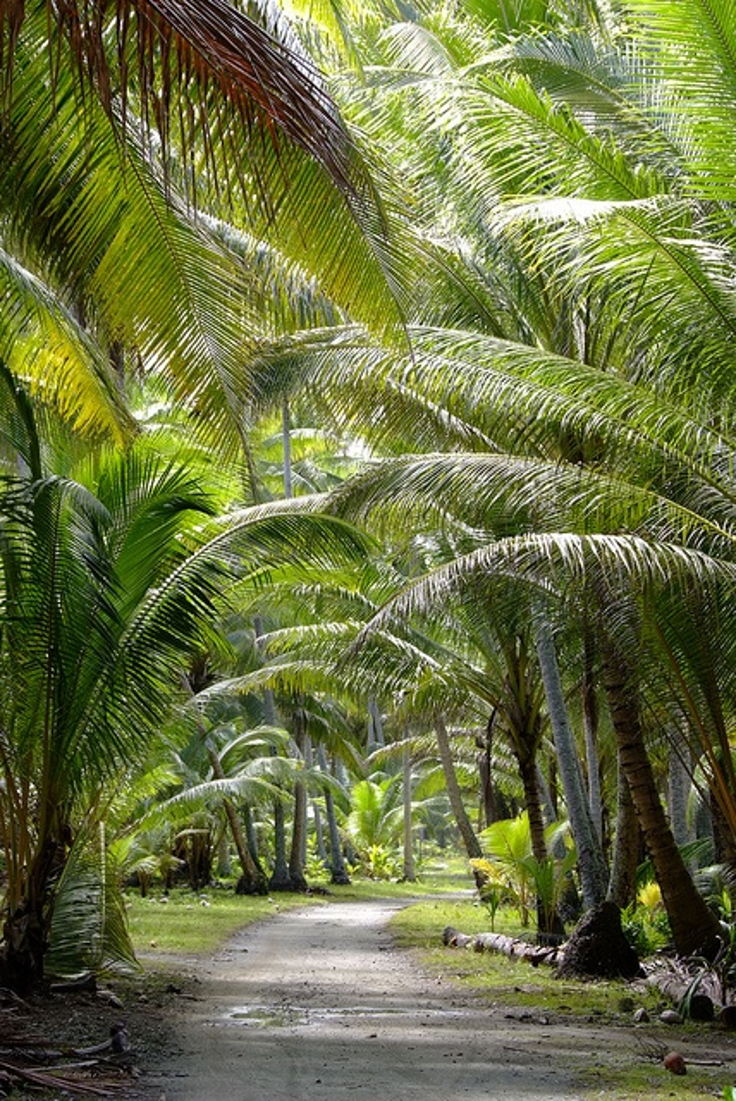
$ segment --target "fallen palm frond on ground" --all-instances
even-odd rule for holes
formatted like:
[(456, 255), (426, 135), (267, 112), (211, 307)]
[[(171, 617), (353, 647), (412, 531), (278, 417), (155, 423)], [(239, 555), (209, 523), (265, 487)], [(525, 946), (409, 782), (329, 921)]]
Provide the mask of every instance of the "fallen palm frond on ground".
[(127, 1077), (123, 1076), (118, 1068), (104, 1068), (99, 1059), (65, 1066), (51, 1067), (40, 1070), (0, 1061), (0, 1092), (7, 1094), (14, 1088), (23, 1084), (46, 1088), (60, 1089), (72, 1093), (79, 1093), (104, 1097), (115, 1091), (123, 1089), (128, 1083)]
[(82, 996), (73, 988), (71, 999), (55, 999), (58, 1013), (55, 1021), (44, 1016), (33, 1020), (34, 1007), (3, 988), (0, 992), (0, 1097), (24, 1087), (50, 1089), (74, 1095), (109, 1096), (128, 1086), (134, 1070), (127, 1029), (123, 1023), (111, 1024), (108, 1038), (95, 1044), (82, 1046), (64, 1041), (62, 1034), (64, 1007), (70, 1019), (75, 1015), (78, 1007), (74, 997), (84, 996), (91, 1004), (102, 1002), (110, 1004), (109, 992), (84, 990)]

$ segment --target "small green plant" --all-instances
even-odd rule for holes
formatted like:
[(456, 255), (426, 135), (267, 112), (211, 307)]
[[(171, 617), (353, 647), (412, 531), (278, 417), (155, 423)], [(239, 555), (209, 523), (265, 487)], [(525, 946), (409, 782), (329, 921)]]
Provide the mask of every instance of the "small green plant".
[(671, 941), (671, 929), (667, 915), (663, 908), (632, 905), (622, 911), (622, 927), (626, 936), (640, 957), (645, 958), (664, 948)]
[[(475, 871), (480, 873), (488, 883), (503, 883), (511, 899), (518, 905), (523, 926), (527, 927), (535, 898), (548, 916), (554, 912), (567, 885), (576, 860), (574, 847), (569, 839), (568, 823), (555, 823), (544, 832), (549, 849), (562, 848), (564, 855), (559, 859), (550, 856), (543, 860), (537, 859), (532, 850), (531, 831), (528, 814), (525, 810), (515, 818), (497, 821), (483, 831), (480, 838), (488, 854), (488, 859), (471, 861)], [(497, 894), (496, 889), (492, 887), (490, 894)], [(497, 910), (502, 898), (494, 905)]]
[(395, 852), (383, 845), (373, 844), (360, 852), (358, 870), (361, 875), (377, 880), (386, 880), (398, 878), (401, 874), (400, 865)]
[(495, 933), (495, 921), (500, 906), (505, 902), (518, 902), (517, 897), (503, 876), (498, 866), (490, 860), (482, 859), (475, 859), (470, 861), (478, 882), (477, 893), (478, 901), (487, 911), (490, 917), (491, 925), (491, 931)]
[(308, 847), (307, 857), (305, 865), (305, 875), (309, 883), (324, 883), (329, 881), (330, 877), (330, 869), (326, 866), (324, 861), (317, 851), (316, 846), (311, 842)]
[(736, 1101), (736, 1087), (732, 1086), (724, 1086), (723, 1097), (724, 1101)]

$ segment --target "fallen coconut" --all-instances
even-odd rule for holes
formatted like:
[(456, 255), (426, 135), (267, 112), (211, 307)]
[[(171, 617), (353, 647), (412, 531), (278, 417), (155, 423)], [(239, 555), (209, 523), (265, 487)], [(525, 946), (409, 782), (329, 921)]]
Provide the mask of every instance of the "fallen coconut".
[(663, 1065), (667, 1070), (676, 1075), (684, 1075), (687, 1073), (685, 1060), (679, 1052), (671, 1051), (664, 1056)]

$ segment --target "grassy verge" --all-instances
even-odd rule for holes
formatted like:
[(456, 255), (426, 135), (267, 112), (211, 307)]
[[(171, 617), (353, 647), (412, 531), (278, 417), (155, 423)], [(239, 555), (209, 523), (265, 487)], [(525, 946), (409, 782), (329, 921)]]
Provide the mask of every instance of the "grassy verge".
[(126, 899), (130, 930), (136, 954), (144, 956), (148, 952), (182, 954), (206, 954), (214, 951), (238, 930), (280, 912), (309, 905), (323, 905), (333, 901), (359, 901), (374, 898), (415, 898), (424, 896), (469, 891), (472, 883), (467, 874), (452, 865), (439, 864), (428, 870), (419, 883), (401, 883), (355, 879), (351, 885), (342, 887), (330, 886), (328, 895), (307, 895), (277, 894), (266, 897), (235, 896), (232, 888), (213, 889), (197, 894), (188, 889), (174, 889), (167, 897), (156, 891), (143, 900), (137, 892), (128, 892)]
[[(489, 1002), (531, 1009), (539, 1013), (566, 1016), (590, 1016), (599, 1021), (631, 1019), (631, 1008), (626, 1008), (633, 997), (630, 987), (622, 982), (602, 982), (588, 983), (555, 980), (552, 968), (543, 966), (534, 968), (526, 961), (514, 960), (495, 953), (483, 953), (447, 948), (442, 943), (442, 932), (447, 924), (470, 934), (490, 929), (485, 913), (470, 901), (456, 902), (433, 900), (415, 905), (395, 915), (392, 921), (392, 930), (399, 945), (420, 951), (423, 965), (438, 975), (455, 980), (480, 992)], [(530, 931), (521, 929), (515, 914), (510, 911), (501, 931), (512, 936), (520, 936)], [(656, 1012), (658, 997), (649, 991), (641, 991), (636, 998), (636, 1005), (642, 1005), (651, 1013)]]
[(217, 950), (219, 946), (239, 929), (285, 910), (325, 901), (321, 899), (290, 895), (254, 898), (237, 896), (230, 890), (214, 890), (196, 894), (188, 890), (176, 889), (169, 896), (153, 895), (144, 899), (135, 894), (129, 894), (126, 899), (130, 931), (136, 954), (143, 956), (152, 950), (158, 953), (206, 954)]

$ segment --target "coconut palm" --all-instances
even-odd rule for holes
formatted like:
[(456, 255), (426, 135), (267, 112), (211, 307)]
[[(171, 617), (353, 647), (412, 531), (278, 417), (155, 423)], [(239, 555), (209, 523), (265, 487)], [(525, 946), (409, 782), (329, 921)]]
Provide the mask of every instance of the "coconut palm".
[(3, 799), (0, 803), (0, 838), (5, 856), (7, 881), (2, 968), (5, 982), (19, 988), (41, 979), (57, 887), (70, 854), (81, 841), (93, 836), (115, 786), (145, 756), (172, 702), (187, 655), (204, 641), (204, 625), (216, 615), (229, 579), (262, 569), (265, 562), (293, 562), (304, 551), (322, 561), (334, 551), (354, 553), (361, 543), (344, 525), (304, 515), (311, 534), (306, 542), (298, 535), (303, 521), (268, 509), (234, 515), (207, 527), (216, 507), (189, 470), (162, 460), (143, 446), (120, 453), (99, 453), (78, 469), (76, 479), (46, 473), (30, 409), (16, 392), (19, 417), (15, 440), (27, 474), (3, 476), (0, 539), (2, 738)]

